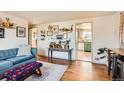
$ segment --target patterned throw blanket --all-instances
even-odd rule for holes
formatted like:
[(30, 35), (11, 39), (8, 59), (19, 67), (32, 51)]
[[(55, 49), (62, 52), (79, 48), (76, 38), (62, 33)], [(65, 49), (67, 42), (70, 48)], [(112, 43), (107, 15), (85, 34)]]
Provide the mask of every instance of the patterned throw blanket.
[(24, 80), (24, 77), (29, 76), (36, 72), (36, 69), (40, 68), (42, 65), (42, 63), (34, 62), (29, 63), (20, 65), (17, 67), (13, 68), (9, 70), (4, 73), (3, 77), (7, 79), (7, 81), (11, 80), (12, 81), (19, 81)]

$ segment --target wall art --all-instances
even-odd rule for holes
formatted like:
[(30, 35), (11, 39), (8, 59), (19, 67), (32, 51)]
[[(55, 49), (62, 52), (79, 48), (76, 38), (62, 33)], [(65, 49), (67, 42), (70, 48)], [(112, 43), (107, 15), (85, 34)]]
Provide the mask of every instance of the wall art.
[(63, 33), (63, 39), (67, 39), (68, 37), (68, 33)]
[(26, 37), (26, 28), (24, 27), (17, 26), (16, 29), (16, 36), (19, 37)]
[(53, 25), (53, 31), (55, 32), (59, 32), (59, 25)]
[(45, 30), (43, 31), (42, 29), (41, 31), (41, 40), (45, 40), (46, 34), (45, 36)]
[(48, 31), (53, 31), (53, 26), (51, 25), (48, 26)]
[(4, 38), (4, 28), (0, 28), (0, 38)]
[(53, 32), (51, 31), (47, 31), (47, 36), (53, 36)]
[(57, 41), (58, 40), (62, 40), (63, 39), (63, 35), (61, 34), (57, 35), (56, 36)]

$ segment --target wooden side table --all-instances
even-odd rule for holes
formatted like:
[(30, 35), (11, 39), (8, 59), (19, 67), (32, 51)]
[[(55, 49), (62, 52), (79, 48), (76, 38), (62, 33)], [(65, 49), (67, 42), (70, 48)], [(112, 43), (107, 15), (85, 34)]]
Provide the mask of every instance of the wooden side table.
[[(68, 60), (70, 60), (71, 62), (72, 58), (72, 51), (73, 49), (72, 48), (70, 49), (57, 48), (48, 48), (48, 61), (51, 59), (52, 62), (53, 55), (53, 51), (63, 52), (67, 52), (68, 54)], [(50, 55), (51, 53), (51, 57)]]

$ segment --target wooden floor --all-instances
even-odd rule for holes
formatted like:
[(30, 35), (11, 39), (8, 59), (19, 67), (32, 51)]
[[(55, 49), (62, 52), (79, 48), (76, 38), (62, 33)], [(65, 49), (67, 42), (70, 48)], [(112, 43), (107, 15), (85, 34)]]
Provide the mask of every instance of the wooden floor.
[[(57, 59), (53, 59), (53, 61), (49, 63), (51, 63), (64, 65), (68, 65), (68, 68), (61, 79), (61, 81), (81, 81), (79, 80), (84, 81), (110, 81), (111, 79), (111, 77), (107, 75), (107, 67), (104, 65), (95, 64), (87, 62), (76, 61), (74, 62), (70, 62), (67, 60)], [(42, 57), (39, 56), (38, 58), (39, 60), (48, 62), (48, 58)]]
[(85, 52), (81, 50), (77, 50), (77, 60), (87, 61), (91, 61), (92, 59), (92, 57), (91, 52)]

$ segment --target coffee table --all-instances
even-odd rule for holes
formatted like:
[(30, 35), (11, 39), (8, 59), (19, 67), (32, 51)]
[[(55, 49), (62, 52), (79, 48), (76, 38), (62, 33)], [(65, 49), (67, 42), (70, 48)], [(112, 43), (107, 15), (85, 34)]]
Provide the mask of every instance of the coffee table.
[(40, 68), (42, 65), (42, 63), (36, 62), (31, 62), (29, 63), (20, 65), (11, 69), (7, 71), (3, 74), (3, 78), (6, 78), (7, 81), (21, 81), (25, 80), (25, 79), (33, 74), (38, 74), (40, 77), (42, 74)]

